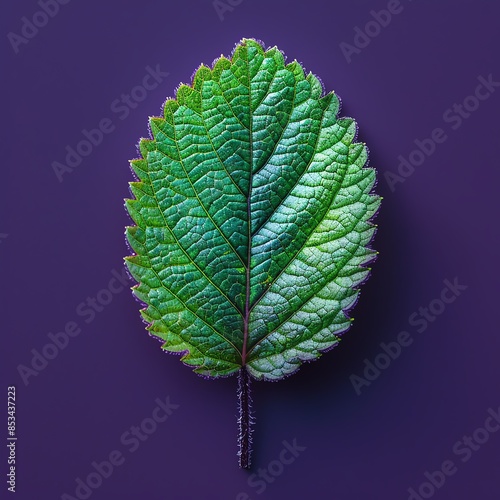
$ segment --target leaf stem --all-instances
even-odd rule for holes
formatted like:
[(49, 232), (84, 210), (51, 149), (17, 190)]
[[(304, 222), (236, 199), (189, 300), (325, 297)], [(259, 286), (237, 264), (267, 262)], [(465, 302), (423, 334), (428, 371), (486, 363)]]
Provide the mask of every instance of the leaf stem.
[(239, 452), (238, 450), (239, 464), (240, 468), (249, 469), (251, 462), (251, 449), (252, 437), (251, 439), (252, 430), (251, 426), (253, 422), (253, 418), (251, 412), (250, 377), (245, 366), (242, 366), (238, 373), (238, 406), (239, 412), (238, 425), (239, 429), (238, 440)]

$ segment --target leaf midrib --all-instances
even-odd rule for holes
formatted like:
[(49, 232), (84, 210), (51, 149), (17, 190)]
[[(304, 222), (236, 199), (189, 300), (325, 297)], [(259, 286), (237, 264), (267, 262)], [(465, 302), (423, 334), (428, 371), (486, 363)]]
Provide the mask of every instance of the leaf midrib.
[(247, 46), (246, 55), (246, 60), (248, 89), (249, 107), (250, 116), (249, 121), (249, 184), (247, 196), (247, 235), (248, 233), (247, 250), (246, 281), (245, 311), (244, 316), (243, 340), (241, 356), (242, 362), (242, 367), (246, 365), (247, 347), (249, 332), (250, 300), (251, 270), (252, 231), (251, 224), (251, 199), (253, 179), (253, 120), (252, 103), (251, 82), (249, 56), (249, 49)]

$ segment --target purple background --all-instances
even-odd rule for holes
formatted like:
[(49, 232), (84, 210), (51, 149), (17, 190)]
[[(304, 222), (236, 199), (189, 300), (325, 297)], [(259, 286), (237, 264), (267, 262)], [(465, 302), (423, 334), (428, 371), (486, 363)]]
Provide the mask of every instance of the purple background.
[[(35, 1), (6, 0), (1, 18), (3, 155), (1, 209), (0, 248), (2, 287), (2, 392), (9, 385), (17, 385), (17, 499), (59, 499), (64, 492), (75, 496), (76, 478), (87, 478), (93, 461), (105, 461), (113, 450), (121, 450), (126, 461), (92, 493), (91, 499), (235, 499), (243, 491), (252, 499), (407, 499), (410, 486), (416, 488), (447, 459), (453, 460), (458, 470), (433, 496), (445, 499), (498, 499), (500, 495), (500, 432), (492, 435), (464, 464), (453, 451), (454, 444), (483, 425), (490, 409), (500, 407), (499, 329), (491, 314), (498, 310), (499, 156), (498, 126), (500, 91), (494, 92), (456, 131), (442, 119), (445, 111), (474, 92), (480, 75), (500, 81), (500, 7), (494, 1), (402, 1), (403, 10), (348, 64), (338, 44), (353, 43), (355, 26), (363, 27), (371, 18), (370, 9), (386, 9), (387, 2), (350, 1), (332, 5), (316, 0), (300, 2), (244, 0), (220, 20), (211, 1), (71, 1), (15, 55), (6, 33), (20, 33), (23, 15), (31, 18), (40, 8)], [(384, 196), (375, 246), (381, 253), (353, 315), (357, 319), (339, 347), (281, 383), (254, 383), (255, 423), (254, 471), (239, 471), (236, 462), (236, 378), (208, 382), (194, 374), (147, 335), (130, 291), (122, 291), (87, 325), (76, 306), (105, 288), (127, 252), (122, 231), (129, 222), (122, 205), (132, 178), (127, 161), (136, 156), (136, 143), (147, 134), (147, 116), (160, 114), (161, 105), (201, 62), (209, 64), (222, 53), (228, 56), (236, 42), (246, 35), (277, 46), (321, 78), (327, 90), (335, 90), (344, 102), (342, 114), (357, 118), (360, 138), (371, 148), (371, 165), (379, 170), (378, 192)], [(26, 386), (18, 373), (18, 365), (31, 365), (32, 349), (42, 350), (50, 333), (61, 331), (68, 321), (76, 321), (83, 331)], [(449, 138), (392, 193), (382, 173), (397, 170), (399, 154), (407, 157), (415, 147), (414, 140), (427, 137), (440, 126)], [(81, 130), (94, 128), (108, 116), (117, 128), (59, 183), (50, 164), (64, 161), (66, 144), (74, 147), (82, 138)], [(382, 342), (393, 341), (401, 330), (409, 331), (415, 341), (358, 396), (349, 377), (363, 375), (364, 359), (375, 360)], [(421, 333), (408, 323), (411, 314), (440, 296), (443, 280), (456, 278), (469, 288)], [(152, 415), (156, 398), (167, 398), (180, 406), (133, 454), (120, 441), (120, 435)], [(146, 65), (170, 73), (123, 121), (109, 109), (112, 102), (142, 82)], [(250, 474), (278, 459), (285, 440), (307, 447), (260, 495), (247, 481)], [(7, 451), (2, 444), (1, 471), (5, 479)]]

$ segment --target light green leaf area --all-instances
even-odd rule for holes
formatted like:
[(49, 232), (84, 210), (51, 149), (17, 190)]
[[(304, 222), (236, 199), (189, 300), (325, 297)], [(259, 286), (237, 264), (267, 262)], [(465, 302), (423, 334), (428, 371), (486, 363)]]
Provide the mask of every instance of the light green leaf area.
[(369, 247), (376, 227), (371, 221), (381, 201), (372, 191), (376, 176), (374, 169), (366, 168), (367, 154), (365, 144), (355, 142), (356, 124), (352, 119), (338, 117), (339, 99), (333, 92), (323, 96), (322, 84), (310, 72), (307, 76), (298, 61), (287, 64), (277, 47), (266, 51), (258, 42), (245, 38), (236, 48), (231, 59), (220, 57), (211, 69), (202, 65), (196, 72), (191, 86), (181, 84), (174, 99), (165, 101), (163, 118), (150, 118), (151, 140), (140, 140), (141, 158), (130, 162), (139, 182), (129, 183), (134, 198), (125, 202), (134, 223), (125, 232), (135, 255), (126, 258), (129, 270), (138, 283), (132, 290), (146, 306), (141, 312), (151, 334), (163, 340), (163, 350), (183, 354), (182, 361), (203, 375), (212, 377), (227, 376), (244, 366), (257, 379), (279, 379), (295, 371), (303, 361), (310, 361), (339, 342), (339, 336), (351, 326), (347, 312), (358, 299), (358, 287), (370, 274), (366, 265), (377, 253)]

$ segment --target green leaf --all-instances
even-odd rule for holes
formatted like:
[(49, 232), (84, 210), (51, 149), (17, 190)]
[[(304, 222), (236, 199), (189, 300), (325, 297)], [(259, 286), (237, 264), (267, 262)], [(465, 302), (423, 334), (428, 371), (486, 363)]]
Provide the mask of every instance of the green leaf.
[(333, 92), (324, 95), (320, 81), (295, 61), (286, 65), (283, 55), (276, 47), (266, 51), (258, 42), (245, 38), (236, 48), (231, 59), (219, 58), (211, 69), (203, 65), (197, 70), (191, 86), (181, 84), (174, 99), (165, 101), (163, 118), (150, 118), (151, 139), (140, 140), (141, 159), (130, 161), (138, 180), (129, 184), (134, 198), (125, 202), (135, 225), (126, 228), (127, 239), (135, 255), (126, 258), (129, 271), (138, 282), (133, 292), (147, 306), (141, 313), (151, 334), (163, 340), (163, 350), (183, 354), (182, 361), (198, 373), (211, 377), (228, 376), (244, 366), (255, 379), (277, 380), (296, 371), (302, 362), (318, 358), (322, 352), (338, 344), (340, 336), (351, 326), (347, 313), (357, 300), (360, 285), (370, 273), (366, 265), (377, 253), (369, 247), (376, 227), (371, 221), (381, 201), (372, 191), (376, 177), (374, 169), (366, 167), (367, 151), (365, 144), (355, 142), (357, 127), (353, 119), (338, 117), (339, 99)]

